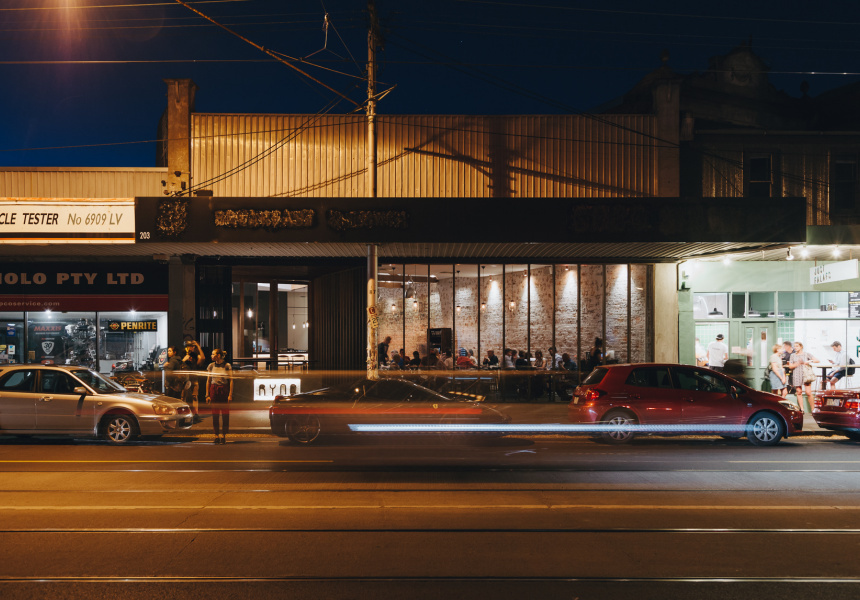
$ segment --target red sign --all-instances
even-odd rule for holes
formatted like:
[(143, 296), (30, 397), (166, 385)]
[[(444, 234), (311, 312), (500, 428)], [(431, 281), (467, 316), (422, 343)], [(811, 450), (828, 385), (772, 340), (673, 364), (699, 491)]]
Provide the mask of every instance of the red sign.
[(81, 295), (0, 295), (0, 311), (42, 311), (47, 310), (58, 311), (168, 311), (168, 295)]

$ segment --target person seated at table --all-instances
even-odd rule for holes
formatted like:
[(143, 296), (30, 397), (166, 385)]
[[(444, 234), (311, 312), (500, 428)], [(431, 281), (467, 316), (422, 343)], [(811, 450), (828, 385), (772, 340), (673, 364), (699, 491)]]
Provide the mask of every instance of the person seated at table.
[(409, 366), (413, 367), (417, 367), (421, 366), (422, 362), (419, 351), (414, 351), (413, 353), (413, 357), (411, 361), (409, 361)]
[(494, 350), (487, 350), (487, 356), (483, 361), (483, 365), (490, 368), (499, 366), (499, 358), (495, 355)]
[(830, 361), (835, 367), (834, 369), (827, 373), (826, 377), (831, 387), (835, 387), (837, 382), (846, 375), (846, 366), (848, 362), (847, 352), (842, 349), (842, 345), (839, 341), (835, 341), (830, 345), (836, 354), (834, 360)]

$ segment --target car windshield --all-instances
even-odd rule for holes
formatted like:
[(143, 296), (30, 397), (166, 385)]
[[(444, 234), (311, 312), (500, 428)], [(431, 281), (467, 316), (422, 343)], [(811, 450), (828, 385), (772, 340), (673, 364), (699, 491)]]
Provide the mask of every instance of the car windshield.
[(117, 383), (107, 378), (96, 372), (84, 369), (72, 371), (72, 374), (93, 389), (98, 393), (105, 393), (126, 392), (127, 390)]

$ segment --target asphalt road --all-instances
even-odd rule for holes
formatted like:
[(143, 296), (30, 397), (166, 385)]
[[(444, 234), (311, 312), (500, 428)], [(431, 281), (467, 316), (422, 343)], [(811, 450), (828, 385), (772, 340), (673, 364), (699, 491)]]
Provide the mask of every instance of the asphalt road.
[(860, 445), (839, 436), (805, 435), (767, 449), (713, 437), (648, 438), (620, 447), (560, 436), (481, 438), (466, 442), (430, 436), (423, 438), (377, 436), (329, 440), (317, 447), (299, 447), (248, 427), (220, 446), (204, 428), (186, 434), (117, 448), (96, 441), (0, 439), (0, 597), (157, 598), (287, 597), (292, 598), (860, 598), (860, 453)]

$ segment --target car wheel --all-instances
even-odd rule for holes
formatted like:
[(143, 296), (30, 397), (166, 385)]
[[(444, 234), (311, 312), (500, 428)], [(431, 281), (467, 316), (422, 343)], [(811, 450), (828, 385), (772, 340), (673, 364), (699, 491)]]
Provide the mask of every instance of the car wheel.
[(602, 432), (600, 438), (605, 442), (615, 444), (629, 443), (634, 437), (634, 433), (626, 428), (637, 423), (630, 413), (623, 411), (612, 411), (604, 417), (602, 424), (611, 426), (613, 428), (608, 431)]
[(311, 415), (299, 415), (289, 419), (286, 423), (285, 429), (286, 435), (292, 442), (305, 445), (313, 443), (319, 438), (321, 431), (321, 425), (318, 419)]
[(101, 424), (101, 434), (103, 439), (112, 444), (119, 445), (125, 444), (137, 437), (139, 433), (136, 421), (132, 416), (125, 414), (114, 414), (103, 417)]
[(785, 435), (784, 426), (779, 418), (771, 413), (763, 413), (754, 416), (748, 425), (747, 438), (752, 444), (761, 446), (776, 445)]

